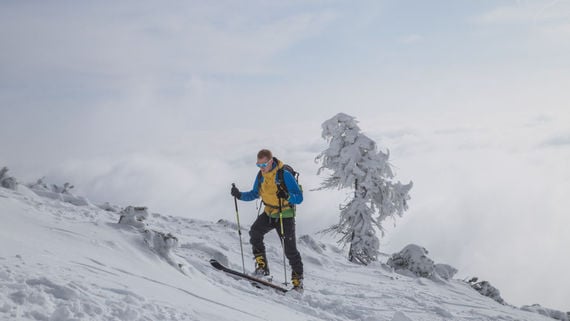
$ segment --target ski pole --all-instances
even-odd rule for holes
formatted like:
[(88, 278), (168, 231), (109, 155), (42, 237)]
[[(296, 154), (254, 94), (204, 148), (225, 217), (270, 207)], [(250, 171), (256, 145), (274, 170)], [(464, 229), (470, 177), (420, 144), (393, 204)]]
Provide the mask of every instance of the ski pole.
[(282, 209), (282, 200), (279, 196), (279, 207), (280, 225), (280, 229), (281, 241), (283, 252), (283, 256), (284, 276), (284, 285), (287, 285), (287, 276), (286, 265), (285, 256), (286, 258), (285, 251), (284, 228), (283, 224)]
[[(242, 264), (243, 272), (245, 275), (245, 269), (244, 256), (243, 249), (242, 236), (240, 224), (238, 208), (237, 202), (237, 198), (238, 197), (234, 196), (234, 200), (236, 215), (237, 224), (239, 237), (240, 239), (240, 245)], [(232, 183), (232, 187), (235, 187), (235, 183)]]

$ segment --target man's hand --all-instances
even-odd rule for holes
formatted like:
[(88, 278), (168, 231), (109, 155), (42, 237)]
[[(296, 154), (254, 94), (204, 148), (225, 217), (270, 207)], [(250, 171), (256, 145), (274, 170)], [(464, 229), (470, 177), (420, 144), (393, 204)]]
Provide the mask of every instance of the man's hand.
[(277, 197), (283, 199), (288, 200), (289, 198), (289, 193), (283, 189), (281, 189), (279, 188), (277, 192)]
[(239, 190), (235, 185), (232, 185), (231, 191), (231, 195), (237, 198), (238, 199), (242, 198), (241, 197), (241, 193), (242, 194)]

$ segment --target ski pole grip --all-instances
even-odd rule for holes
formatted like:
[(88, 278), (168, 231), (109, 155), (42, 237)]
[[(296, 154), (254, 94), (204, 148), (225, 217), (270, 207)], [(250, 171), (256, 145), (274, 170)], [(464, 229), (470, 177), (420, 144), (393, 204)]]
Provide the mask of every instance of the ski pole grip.
[[(234, 201), (236, 213), (237, 216), (238, 214), (238, 226), (239, 224), (239, 216), (238, 211), (237, 198), (238, 197), (234, 196)], [(234, 182), (233, 184), (232, 182), (232, 187), (234, 188), (236, 187)], [(240, 231), (241, 233), (241, 230)]]

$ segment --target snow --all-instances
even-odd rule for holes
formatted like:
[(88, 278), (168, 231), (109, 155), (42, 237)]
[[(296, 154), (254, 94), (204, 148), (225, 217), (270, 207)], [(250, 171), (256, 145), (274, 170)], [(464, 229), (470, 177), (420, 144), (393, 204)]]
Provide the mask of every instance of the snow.
[[(426, 279), (397, 273), (380, 260), (365, 267), (346, 261), (346, 253), (336, 247), (335, 242), (323, 236), (299, 236), (298, 246), (305, 263), (305, 292), (281, 294), (271, 290), (254, 288), (247, 282), (230, 277), (210, 266), (208, 260), (213, 257), (239, 271), (242, 267), (237, 227), (231, 220), (234, 213), (219, 213), (221, 221), (211, 222), (152, 213), (151, 209), (127, 210), (134, 224), (118, 224), (121, 213), (104, 210), (88, 202), (81, 207), (62, 200), (38, 196), (25, 186), (19, 185), (15, 191), (0, 187), (0, 320), (55, 320), (60, 321), (83, 320), (104, 321), (133, 320), (289, 320), (374, 320), (411, 321), (456, 320), (553, 320), (540, 314), (501, 304), (481, 295), (461, 280)], [(275, 235), (267, 234), (268, 258), (273, 264), (274, 281), (282, 282), (281, 252), (279, 240)], [(248, 250), (245, 264), (253, 269), (253, 260)], [(247, 235), (247, 226), (242, 226), (242, 233)]]
[(534, 304), (530, 306), (525, 306), (521, 307), (522, 310), (529, 311), (541, 314), (541, 315), (548, 316), (554, 319), (563, 321), (567, 321), (570, 319), (570, 315), (568, 313), (564, 313), (560, 311), (552, 310), (554, 309), (545, 308), (538, 304)]

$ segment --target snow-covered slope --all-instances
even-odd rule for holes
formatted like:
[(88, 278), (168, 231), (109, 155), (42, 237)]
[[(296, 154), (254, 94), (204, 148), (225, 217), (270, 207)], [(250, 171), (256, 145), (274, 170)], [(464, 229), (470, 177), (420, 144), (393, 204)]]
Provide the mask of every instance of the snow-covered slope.
[[(117, 213), (106, 211), (92, 205), (78, 206), (38, 196), (24, 186), (19, 186), (17, 191), (0, 188), (0, 320), (105, 320), (395, 320), (553, 320), (537, 314), (502, 305), (479, 294), (462, 281), (439, 282), (397, 274), (379, 262), (365, 267), (350, 264), (336, 246), (308, 236), (300, 236), (299, 247), (306, 267), (305, 292), (280, 294), (273, 291), (254, 288), (247, 282), (234, 279), (211, 267), (207, 261), (213, 257), (241, 270), (239, 238), (230, 213), (219, 213), (227, 219), (216, 223), (152, 214), (147, 219), (148, 228), (157, 232), (171, 233), (178, 238), (178, 247), (169, 252), (150, 247), (148, 237), (141, 230), (129, 225), (117, 224), (119, 217)], [(269, 258), (275, 281), (283, 280), (280, 244), (275, 234), (267, 234)], [(247, 228), (243, 227), (247, 267), (252, 267), (247, 240)]]

